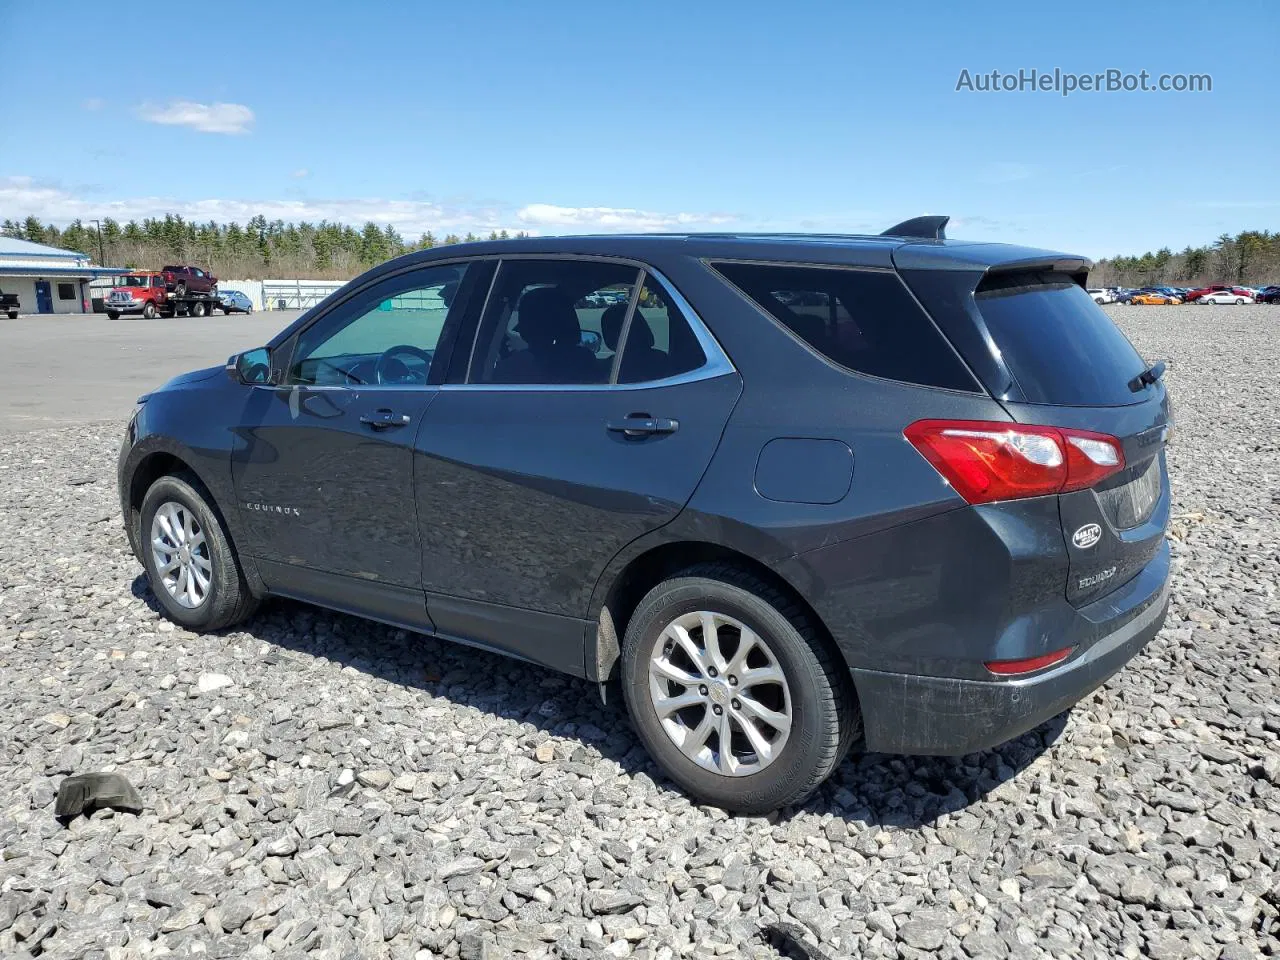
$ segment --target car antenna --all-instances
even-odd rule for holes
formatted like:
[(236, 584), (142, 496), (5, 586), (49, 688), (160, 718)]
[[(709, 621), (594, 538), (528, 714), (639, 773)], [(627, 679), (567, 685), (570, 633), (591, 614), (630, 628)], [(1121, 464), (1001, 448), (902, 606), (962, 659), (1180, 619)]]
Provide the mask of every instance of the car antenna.
[(941, 240), (945, 239), (945, 227), (950, 218), (944, 215), (928, 215), (908, 219), (882, 232), (881, 236)]

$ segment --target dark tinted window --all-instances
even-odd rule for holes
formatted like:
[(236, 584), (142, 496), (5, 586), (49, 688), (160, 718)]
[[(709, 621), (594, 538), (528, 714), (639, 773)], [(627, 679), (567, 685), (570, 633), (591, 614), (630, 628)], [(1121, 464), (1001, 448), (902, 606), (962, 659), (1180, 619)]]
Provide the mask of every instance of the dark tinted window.
[(611, 344), (603, 334), (604, 318), (625, 314), (640, 274), (635, 267), (603, 262), (547, 259), (502, 261), (475, 346), (470, 373), (471, 382), (540, 385), (581, 385), (608, 384), (613, 366), (616, 340)]
[(716, 269), (797, 336), (832, 361), (854, 371), (889, 379), (974, 392), (978, 387), (956, 355), (893, 272), (820, 267), (726, 263), (716, 263)]
[[(617, 383), (636, 383), (663, 379), (696, 370), (705, 364), (706, 357), (689, 324), (672, 297), (656, 283), (648, 279), (641, 290), (622, 353)], [(602, 329), (606, 344), (613, 348), (620, 334), (626, 308), (611, 307), (602, 318)]]
[(1004, 360), (1028, 402), (1065, 405), (1125, 405), (1141, 400), (1126, 384), (1146, 367), (1134, 348), (1105, 313), (1068, 275), (1050, 272), (990, 274), (975, 291), (976, 304)]
[(57, 285), (59, 300), (76, 300), (76, 292), (75, 285), (71, 283), (59, 282)]

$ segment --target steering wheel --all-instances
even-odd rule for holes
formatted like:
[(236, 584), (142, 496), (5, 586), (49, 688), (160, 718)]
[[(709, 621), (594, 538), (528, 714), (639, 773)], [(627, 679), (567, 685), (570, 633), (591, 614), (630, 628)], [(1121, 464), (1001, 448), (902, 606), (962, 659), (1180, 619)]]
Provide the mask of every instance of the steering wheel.
[[(433, 359), (433, 352), (406, 344), (399, 344), (391, 347), (381, 354), (375, 364), (374, 373), (374, 382), (378, 384), (425, 384)], [(425, 367), (421, 374), (413, 370), (399, 356), (405, 355), (421, 360)]]

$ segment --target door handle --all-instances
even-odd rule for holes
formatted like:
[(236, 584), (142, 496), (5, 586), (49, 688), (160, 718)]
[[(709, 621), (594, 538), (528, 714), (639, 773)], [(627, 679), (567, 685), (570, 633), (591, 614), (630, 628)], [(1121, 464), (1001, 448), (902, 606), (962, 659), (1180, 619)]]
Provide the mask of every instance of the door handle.
[(606, 429), (612, 432), (622, 432), (626, 437), (634, 439), (652, 435), (670, 434), (675, 432), (679, 426), (679, 421), (671, 418), (658, 418), (652, 417), (646, 413), (634, 413), (619, 421), (606, 421)]
[(407, 425), (411, 418), (406, 414), (397, 413), (388, 408), (381, 408), (370, 414), (362, 415), (359, 419), (361, 423), (370, 426), (373, 430), (378, 431), (395, 427), (401, 427)]

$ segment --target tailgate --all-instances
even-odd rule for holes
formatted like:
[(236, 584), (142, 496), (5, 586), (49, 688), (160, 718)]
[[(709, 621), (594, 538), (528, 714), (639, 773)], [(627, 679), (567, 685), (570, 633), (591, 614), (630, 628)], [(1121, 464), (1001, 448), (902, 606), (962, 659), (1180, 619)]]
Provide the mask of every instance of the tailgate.
[(1167, 395), (1162, 383), (1146, 389), (1147, 399), (1136, 406), (1095, 408), (1059, 407), (1029, 404), (1004, 404), (1017, 422), (1075, 428), (1109, 434), (1121, 440), (1125, 458), (1125, 469), (1092, 488), (1063, 494), (1058, 497), (1063, 538), (1069, 557), (1066, 597), (1075, 607), (1086, 605), (1125, 584), (1152, 560), (1162, 541), (1170, 513), (1170, 495), (1165, 450), (1171, 423)]

